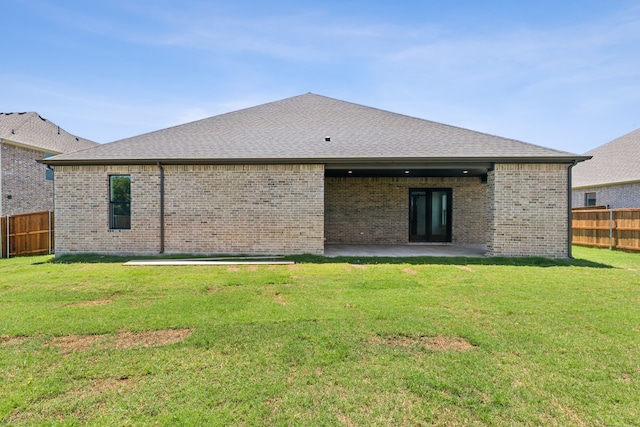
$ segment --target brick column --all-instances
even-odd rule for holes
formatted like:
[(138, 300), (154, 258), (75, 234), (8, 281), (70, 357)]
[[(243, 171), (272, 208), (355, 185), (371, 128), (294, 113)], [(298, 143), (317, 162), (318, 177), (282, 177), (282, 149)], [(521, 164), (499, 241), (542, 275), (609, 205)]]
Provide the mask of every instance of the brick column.
[(487, 214), (488, 246), (487, 255), (492, 256), (539, 256), (551, 258), (568, 258), (568, 222), (567, 215), (568, 205), (567, 174), (568, 164), (496, 164), (493, 171), (488, 173), (488, 210)]

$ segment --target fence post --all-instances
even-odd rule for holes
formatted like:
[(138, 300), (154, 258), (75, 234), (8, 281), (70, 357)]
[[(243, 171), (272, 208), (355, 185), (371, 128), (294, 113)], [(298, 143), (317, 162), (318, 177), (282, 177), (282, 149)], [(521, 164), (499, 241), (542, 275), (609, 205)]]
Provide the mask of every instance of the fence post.
[(6, 238), (7, 246), (6, 244), (7, 250), (7, 259), (10, 258), (10, 217), (8, 214), (6, 217)]
[(51, 254), (51, 247), (52, 240), (51, 238), (52, 234), (51, 232), (52, 230), (51, 225), (52, 227), (51, 215), (51, 211), (48, 211), (48, 254)]
[(613, 248), (613, 209), (609, 209), (609, 241), (610, 239), (609, 249), (612, 250)]

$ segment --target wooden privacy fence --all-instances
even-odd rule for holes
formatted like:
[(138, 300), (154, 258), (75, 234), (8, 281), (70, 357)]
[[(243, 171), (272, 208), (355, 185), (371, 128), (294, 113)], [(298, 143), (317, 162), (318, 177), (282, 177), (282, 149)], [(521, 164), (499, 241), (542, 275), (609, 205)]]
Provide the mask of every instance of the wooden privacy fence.
[(13, 215), (0, 218), (0, 243), (2, 247), (1, 254), (2, 258), (7, 258), (17, 256), (40, 255), (53, 253), (54, 249), (54, 212), (50, 211), (45, 211), (41, 212)]
[(572, 222), (573, 244), (587, 246), (640, 251), (640, 209), (575, 209), (572, 213)]

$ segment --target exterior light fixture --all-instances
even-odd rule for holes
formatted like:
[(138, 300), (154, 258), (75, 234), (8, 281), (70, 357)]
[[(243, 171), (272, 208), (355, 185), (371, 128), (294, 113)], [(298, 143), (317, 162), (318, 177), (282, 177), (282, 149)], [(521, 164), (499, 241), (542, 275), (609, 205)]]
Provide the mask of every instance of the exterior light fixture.
[(463, 174), (468, 174), (469, 171), (467, 170), (463, 170)]
[(409, 174), (411, 172), (409, 170), (405, 170), (404, 172), (405, 174)]

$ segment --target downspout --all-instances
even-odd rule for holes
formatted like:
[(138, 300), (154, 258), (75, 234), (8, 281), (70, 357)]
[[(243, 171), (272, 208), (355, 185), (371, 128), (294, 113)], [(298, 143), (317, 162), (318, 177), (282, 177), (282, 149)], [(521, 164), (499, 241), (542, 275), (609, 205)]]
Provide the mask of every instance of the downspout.
[[(4, 143), (4, 139), (0, 137), (0, 216), (4, 215), (3, 214), (3, 204), (4, 194), (2, 191), (2, 180), (3, 182), (2, 175), (2, 144)], [(0, 238), (0, 243), (2, 242), (2, 238)]]
[(579, 162), (575, 159), (572, 164), (569, 165), (568, 170), (567, 188), (568, 198), (568, 255), (569, 259), (574, 259), (572, 255), (572, 239), (573, 235), (572, 230), (572, 168)]
[[(0, 137), (0, 219), (3, 215), (3, 204), (4, 194), (2, 190), (2, 183), (3, 179), (2, 170), (2, 151), (4, 139)], [(5, 243), (5, 239), (0, 230), (0, 260), (2, 257), (3, 250)], [(8, 228), (8, 221), (7, 226)]]
[(160, 172), (160, 249), (159, 253), (161, 254), (164, 253), (165, 235), (164, 203), (164, 198), (165, 194), (164, 187), (164, 167), (160, 162), (156, 162)]
[[(56, 201), (55, 194), (56, 194), (55, 189), (56, 184), (55, 183), (55, 172), (54, 175), (53, 186), (52, 197), (53, 195), (52, 211), (49, 212), (49, 254), (55, 253), (55, 241), (54, 237), (55, 227), (55, 205), (56, 207), (55, 199)], [(52, 219), (52, 214), (53, 216), (53, 222)]]

